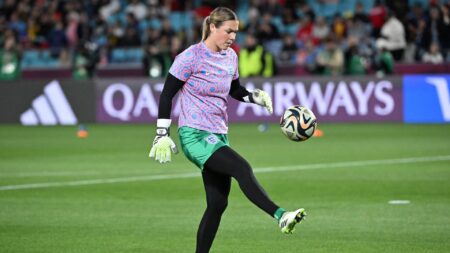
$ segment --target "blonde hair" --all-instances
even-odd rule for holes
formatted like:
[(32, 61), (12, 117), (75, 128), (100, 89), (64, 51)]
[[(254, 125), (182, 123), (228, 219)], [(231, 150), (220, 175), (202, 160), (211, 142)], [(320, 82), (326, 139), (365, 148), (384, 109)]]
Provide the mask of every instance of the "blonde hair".
[(221, 26), (223, 22), (231, 20), (238, 20), (237, 15), (230, 9), (226, 7), (218, 7), (212, 11), (209, 16), (208, 16), (203, 20), (202, 33), (202, 41), (206, 40), (210, 34), (211, 33), (210, 28), (210, 24), (214, 24), (217, 28)]

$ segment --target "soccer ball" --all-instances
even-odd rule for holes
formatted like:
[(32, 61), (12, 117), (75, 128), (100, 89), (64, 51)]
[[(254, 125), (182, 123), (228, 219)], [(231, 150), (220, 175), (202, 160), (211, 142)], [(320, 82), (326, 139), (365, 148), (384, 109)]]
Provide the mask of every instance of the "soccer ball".
[(283, 134), (287, 136), (290, 140), (299, 142), (304, 141), (308, 139), (313, 135), (315, 130), (317, 126), (317, 121), (316, 117), (312, 111), (304, 106), (295, 105), (286, 109), (286, 110), (280, 120), (280, 127)]

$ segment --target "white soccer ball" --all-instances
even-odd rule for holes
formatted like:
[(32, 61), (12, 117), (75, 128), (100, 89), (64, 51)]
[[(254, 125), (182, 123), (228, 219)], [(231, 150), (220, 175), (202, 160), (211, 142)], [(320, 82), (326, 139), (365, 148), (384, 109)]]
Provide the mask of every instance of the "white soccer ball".
[(304, 141), (308, 139), (313, 135), (315, 130), (317, 126), (317, 121), (316, 117), (312, 111), (304, 106), (295, 105), (286, 109), (280, 120), (280, 126), (281, 130), (285, 136), (287, 136), (290, 140), (299, 142)]

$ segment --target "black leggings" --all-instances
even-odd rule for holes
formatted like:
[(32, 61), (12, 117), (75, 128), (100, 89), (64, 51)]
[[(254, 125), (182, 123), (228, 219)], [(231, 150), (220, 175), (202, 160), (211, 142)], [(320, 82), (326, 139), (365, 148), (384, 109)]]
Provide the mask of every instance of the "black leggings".
[(210, 249), (220, 223), (221, 217), (227, 206), (231, 183), (231, 178), (235, 178), (239, 184), (241, 189), (248, 199), (261, 209), (273, 217), (274, 214), (279, 207), (271, 201), (257, 181), (249, 164), (237, 153), (228, 146), (224, 146), (217, 150), (207, 161), (204, 166), (202, 176), (206, 193), (207, 206), (200, 224), (197, 235), (197, 246), (196, 253), (207, 253)]

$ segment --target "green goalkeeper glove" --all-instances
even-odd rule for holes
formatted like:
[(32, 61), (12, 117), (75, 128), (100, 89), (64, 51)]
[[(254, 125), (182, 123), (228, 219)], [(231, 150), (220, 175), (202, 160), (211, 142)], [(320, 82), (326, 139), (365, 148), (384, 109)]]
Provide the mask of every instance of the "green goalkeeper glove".
[(178, 150), (175, 144), (171, 138), (169, 132), (171, 121), (170, 119), (157, 119), (157, 127), (156, 136), (153, 142), (153, 144), (149, 154), (151, 158), (155, 157), (155, 160), (161, 163), (170, 162), (171, 160), (171, 150), (174, 154), (178, 154)]
[(273, 113), (272, 102), (271, 98), (268, 94), (268, 93), (264, 91), (259, 89), (256, 89), (252, 92), (250, 92), (249, 99), (250, 102), (253, 103), (266, 107), (266, 108), (271, 115)]

